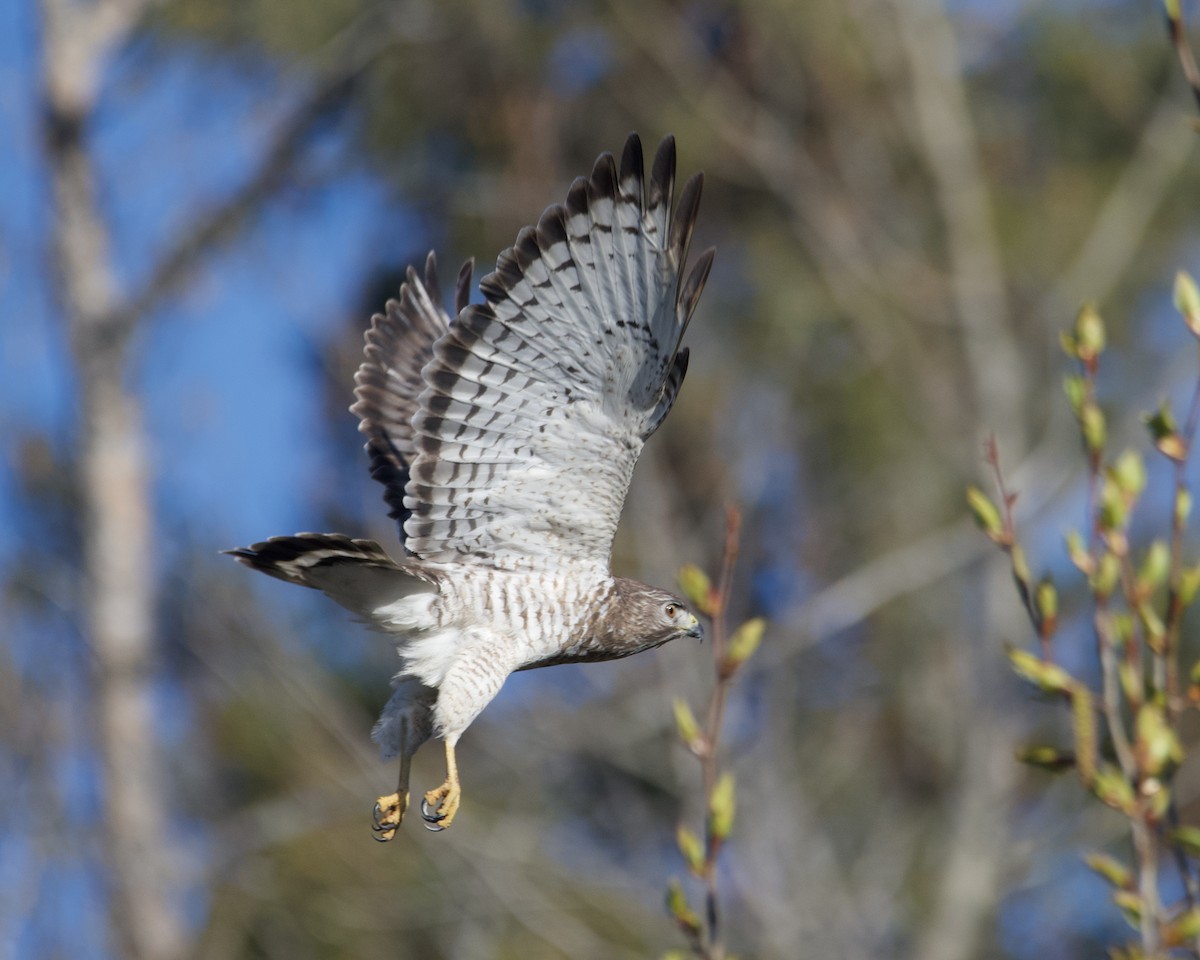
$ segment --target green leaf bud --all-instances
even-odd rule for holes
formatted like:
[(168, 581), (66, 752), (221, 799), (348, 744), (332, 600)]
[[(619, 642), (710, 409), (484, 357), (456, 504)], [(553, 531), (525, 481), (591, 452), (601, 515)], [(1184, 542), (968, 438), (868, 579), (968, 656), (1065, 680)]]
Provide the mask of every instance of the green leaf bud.
[(1190, 491), (1185, 488), (1179, 488), (1176, 492), (1174, 506), (1174, 517), (1175, 523), (1182, 527), (1186, 527), (1191, 513), (1193, 500)]
[(993, 502), (977, 487), (972, 485), (967, 488), (966, 497), (968, 505), (976, 523), (994, 542), (1001, 543), (1005, 541), (1005, 527), (999, 510)]
[(1194, 601), (1200, 586), (1200, 564), (1183, 568), (1180, 574), (1178, 591), (1180, 601), (1184, 607), (1190, 606)]
[(1146, 483), (1146, 470), (1142, 456), (1134, 450), (1125, 450), (1117, 459), (1111, 468), (1110, 473), (1118, 488), (1131, 499), (1136, 499), (1142, 492)]
[(1100, 526), (1106, 532), (1123, 530), (1128, 519), (1128, 500), (1111, 477), (1106, 477), (1101, 486), (1100, 494), (1099, 513)]
[(1165, 399), (1155, 412), (1144, 417), (1145, 422), (1156, 447), (1161, 453), (1176, 462), (1182, 462), (1187, 457), (1187, 445), (1180, 435), (1173, 415)]
[(1139, 589), (1145, 592), (1150, 592), (1161, 586), (1165, 581), (1170, 569), (1170, 551), (1165, 541), (1160, 539), (1152, 542), (1144, 558), (1137, 577)]
[(724, 773), (715, 784), (709, 803), (708, 820), (708, 833), (715, 846), (720, 844), (728, 838), (732, 830), (736, 810), (734, 777), (729, 773)]
[(1174, 289), (1174, 305), (1180, 313), (1189, 329), (1195, 336), (1200, 337), (1200, 290), (1193, 279), (1187, 272), (1181, 271), (1176, 274)]
[(1136, 893), (1131, 890), (1117, 890), (1112, 895), (1113, 902), (1119, 909), (1127, 923), (1135, 929), (1139, 929), (1142, 915), (1144, 911), (1143, 899)]
[(1137, 605), (1137, 613), (1145, 631), (1147, 644), (1153, 652), (1160, 654), (1164, 652), (1165, 646), (1165, 627), (1159, 615), (1150, 602), (1142, 602)]
[(1035, 593), (1035, 604), (1040, 621), (1040, 633), (1042, 637), (1051, 637), (1057, 629), (1058, 607), (1058, 596), (1053, 582), (1049, 577), (1045, 577), (1038, 583)]
[(751, 657), (760, 645), (764, 632), (766, 623), (763, 618), (753, 618), (737, 628), (729, 640), (722, 669), (722, 674), (728, 676), (739, 666)]
[(1134, 812), (1136, 801), (1132, 786), (1119, 769), (1109, 764), (1104, 764), (1097, 771), (1092, 782), (1092, 790), (1096, 797), (1108, 806), (1128, 815)]
[(698, 916), (690, 906), (685, 893), (679, 881), (673, 878), (669, 883), (666, 898), (666, 906), (669, 913), (683, 932), (690, 938), (695, 938), (699, 936), (701, 931), (701, 924)]
[(1088, 362), (1095, 361), (1106, 347), (1106, 335), (1104, 323), (1094, 303), (1088, 302), (1083, 305), (1076, 317), (1074, 335), (1076, 354), (1081, 361)]
[(1030, 745), (1018, 749), (1014, 755), (1019, 762), (1051, 772), (1060, 772), (1070, 769), (1075, 766), (1075, 757), (1072, 753), (1047, 745)]
[(1084, 859), (1087, 865), (1116, 889), (1133, 889), (1133, 876), (1131, 870), (1111, 856), (1097, 852), (1086, 855)]
[(1010, 553), (1010, 559), (1013, 575), (1017, 582), (1028, 588), (1031, 583), (1032, 577), (1023, 548), (1018, 545), (1012, 545)]
[(709, 577), (697, 566), (689, 564), (681, 568), (678, 575), (678, 581), (683, 594), (697, 611), (703, 615), (711, 618), (714, 614), (717, 600)]
[(1065, 540), (1069, 557), (1074, 566), (1088, 577), (1095, 571), (1095, 561), (1086, 547), (1083, 537), (1078, 531), (1073, 530), (1067, 533)]
[(677, 845), (690, 871), (698, 877), (704, 876), (706, 869), (706, 857), (703, 843), (697, 835), (682, 823), (677, 829)]
[(1101, 558), (1095, 574), (1091, 579), (1091, 584), (1093, 591), (1099, 599), (1103, 599), (1111, 596), (1119, 582), (1120, 574), (1120, 560), (1113, 552), (1105, 552)]
[(1086, 380), (1080, 375), (1069, 375), (1064, 380), (1064, 391), (1072, 411), (1077, 417), (1087, 396), (1087, 389)]
[(1134, 727), (1134, 751), (1139, 770), (1144, 776), (1157, 777), (1168, 767), (1173, 768), (1182, 762), (1185, 753), (1174, 730), (1170, 725), (1162, 707), (1154, 702), (1144, 704), (1138, 712)]
[(1191, 857), (1200, 859), (1200, 827), (1190, 826), (1180, 826), (1170, 831), (1167, 836), (1170, 842), (1181, 849)]
[(1055, 693), (1068, 693), (1075, 682), (1069, 673), (1060, 666), (1046, 661), (1028, 651), (1014, 647), (1008, 647), (1007, 653), (1014, 670), (1020, 676), (1046, 692)]
[(1103, 450), (1106, 440), (1106, 421), (1103, 413), (1096, 403), (1089, 401), (1083, 404), (1079, 411), (1079, 419), (1084, 440), (1089, 453), (1098, 454)]
[(673, 711), (678, 733), (684, 744), (694, 753), (698, 755), (703, 755), (705, 746), (704, 739), (692, 710), (683, 698), (675, 698), (673, 702)]

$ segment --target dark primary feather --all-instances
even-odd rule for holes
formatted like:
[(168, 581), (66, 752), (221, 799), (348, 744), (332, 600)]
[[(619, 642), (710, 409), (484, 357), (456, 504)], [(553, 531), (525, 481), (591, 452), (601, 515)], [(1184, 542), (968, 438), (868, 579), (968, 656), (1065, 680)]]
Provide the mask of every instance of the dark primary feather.
[[(359, 430), (367, 436), (366, 448), (372, 477), (383, 485), (390, 516), (398, 521), (402, 543), (404, 522), (410, 514), (402, 502), (411, 464), (415, 456), (414, 437), (410, 420), (418, 405), (418, 397), (425, 387), (420, 371), (432, 356), (434, 343), (446, 332), (452, 319), (442, 310), (435, 255), (431, 251), (426, 260), (423, 280), (411, 266), (397, 299), (387, 301), (384, 314), (375, 314), (365, 337), (364, 360), (356, 374), (355, 402), (349, 410), (361, 418)], [(459, 271), (455, 293), (455, 311), (460, 312), (468, 303), (473, 261), (467, 261)]]

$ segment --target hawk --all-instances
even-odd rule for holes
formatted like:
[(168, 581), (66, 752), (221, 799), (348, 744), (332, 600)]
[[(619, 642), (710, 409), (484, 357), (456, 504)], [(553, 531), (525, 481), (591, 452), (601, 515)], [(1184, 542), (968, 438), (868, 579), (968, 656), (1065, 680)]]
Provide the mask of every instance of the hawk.
[(409, 804), (409, 774), (413, 753), (433, 735), (445, 742), (446, 782), (424, 795), (421, 813), (430, 829), (450, 827), (462, 801), (455, 744), (512, 672), (556, 664), (622, 658), (701, 631), (696, 614), (676, 595), (611, 573), (609, 554), (639, 451), (671, 410), (687, 370), (688, 350), (680, 345), (710, 271), (714, 251), (706, 251), (683, 277), (701, 192), (701, 173), (685, 183), (676, 209), (674, 138), (663, 139), (646, 179), (641, 144), (635, 133), (626, 141), (619, 165), (607, 152), (569, 188), (565, 204), (549, 206), (535, 227), (525, 227), (479, 284), (484, 303), (468, 304), (472, 263), (458, 272), (454, 320), (442, 309), (434, 253), (429, 253), (422, 278), (410, 267), (398, 297), (371, 319), (351, 411), (360, 418), (371, 469), (399, 526), (406, 555), (395, 560), (373, 541), (332, 534), (301, 533), (227, 551), (244, 564), (276, 578), (320, 590), (373, 626), (397, 638), (401, 667), (373, 735), (386, 759), (400, 757), (398, 789), (375, 803), (374, 832), (380, 841), (393, 838)]

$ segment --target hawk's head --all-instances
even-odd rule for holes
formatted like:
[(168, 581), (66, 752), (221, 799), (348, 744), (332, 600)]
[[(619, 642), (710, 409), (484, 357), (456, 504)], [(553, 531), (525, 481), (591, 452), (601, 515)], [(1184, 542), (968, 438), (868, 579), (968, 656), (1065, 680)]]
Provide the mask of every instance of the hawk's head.
[(685, 600), (667, 592), (635, 581), (618, 578), (617, 583), (620, 600), (609, 616), (616, 640), (634, 652), (654, 647), (683, 636), (702, 639), (703, 632), (699, 619)]

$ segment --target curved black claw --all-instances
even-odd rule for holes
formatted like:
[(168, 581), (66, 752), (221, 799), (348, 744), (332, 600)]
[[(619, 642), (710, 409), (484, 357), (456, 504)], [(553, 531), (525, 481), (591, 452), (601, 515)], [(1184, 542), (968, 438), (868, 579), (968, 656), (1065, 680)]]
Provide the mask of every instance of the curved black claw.
[[(447, 828), (435, 822), (425, 822), (424, 827), (431, 832), (442, 832)], [(376, 839), (382, 839), (381, 837)]]
[(382, 808), (377, 801), (374, 806), (372, 815), (374, 827), (372, 828), (376, 831), (386, 829), (381, 822), (383, 814)]
[[(437, 807), (430, 807), (427, 800), (422, 799), (421, 804), (421, 814), (423, 819), (429, 824), (437, 824), (446, 817), (444, 814), (437, 812)], [(437, 830), (445, 829), (442, 827), (436, 827)]]

